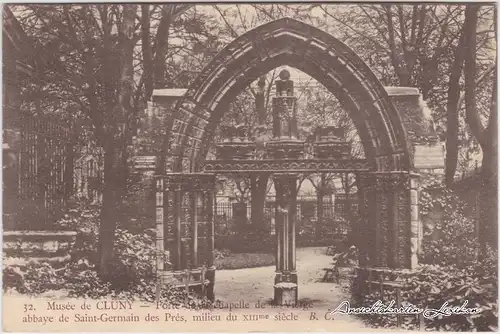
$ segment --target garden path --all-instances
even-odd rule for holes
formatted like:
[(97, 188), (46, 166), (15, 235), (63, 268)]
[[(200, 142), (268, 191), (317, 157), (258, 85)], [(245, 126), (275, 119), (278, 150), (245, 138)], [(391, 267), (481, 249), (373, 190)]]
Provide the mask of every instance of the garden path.
[[(349, 292), (338, 284), (322, 282), (321, 279), (324, 274), (323, 268), (331, 266), (332, 256), (325, 255), (325, 247), (310, 247), (306, 248), (298, 248), (296, 253), (297, 263), (299, 304), (307, 303), (312, 306), (306, 310), (289, 308), (275, 309), (269, 313), (274, 315), (280, 311), (300, 313), (300, 319), (308, 320), (314, 311), (320, 320), (311, 322), (311, 329), (316, 330), (335, 331), (363, 331), (372, 330), (360, 320), (351, 315), (342, 315), (336, 314), (334, 321), (325, 322), (325, 313), (330, 309), (335, 309), (343, 300), (350, 301)], [(242, 300), (249, 302), (252, 309), (257, 302), (264, 303), (269, 310), (273, 293), (273, 285), (275, 270), (274, 266), (228, 270), (221, 270), (216, 272), (215, 294), (217, 299), (225, 303), (236, 303)], [(304, 326), (295, 324), (297, 329), (305, 330)], [(246, 310), (236, 310), (237, 314)], [(325, 325), (321, 327), (316, 327), (321, 323)]]

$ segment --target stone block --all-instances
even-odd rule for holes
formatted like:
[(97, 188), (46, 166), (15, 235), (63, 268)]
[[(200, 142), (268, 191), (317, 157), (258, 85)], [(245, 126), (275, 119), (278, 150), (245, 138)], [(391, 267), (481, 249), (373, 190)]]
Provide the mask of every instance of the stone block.
[[(5, 231), (3, 235), (4, 242), (3, 249), (7, 262), (26, 263), (31, 260), (50, 261), (61, 263), (70, 260), (70, 251), (76, 240), (77, 232), (71, 231)], [(18, 261), (12, 259), (23, 259)]]
[(414, 189), (411, 189), (410, 192), (410, 197), (411, 205), (418, 205), (418, 190)]
[(282, 282), (274, 285), (274, 301), (276, 305), (288, 305), (286, 306), (296, 305), (298, 298), (297, 292), (298, 288), (297, 284), (290, 282)]
[(411, 205), (411, 221), (418, 221), (419, 219), (419, 206), (417, 205)]

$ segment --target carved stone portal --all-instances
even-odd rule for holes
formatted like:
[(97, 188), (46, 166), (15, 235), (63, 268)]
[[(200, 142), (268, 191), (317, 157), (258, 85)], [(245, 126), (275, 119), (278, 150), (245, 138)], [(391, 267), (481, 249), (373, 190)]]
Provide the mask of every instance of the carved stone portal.
[(358, 195), (360, 202), (360, 218), (357, 235), (358, 245), (360, 252), (360, 266), (367, 266), (401, 268), (415, 268), (418, 263), (417, 259), (418, 231), (420, 220), (418, 213), (418, 174), (406, 172), (393, 172), (389, 173), (362, 173), (358, 175)]

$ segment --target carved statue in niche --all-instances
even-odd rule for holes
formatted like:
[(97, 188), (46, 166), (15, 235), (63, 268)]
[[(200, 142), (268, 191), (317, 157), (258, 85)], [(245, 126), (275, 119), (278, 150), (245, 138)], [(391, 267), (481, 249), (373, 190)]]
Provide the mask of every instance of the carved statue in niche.
[(281, 136), (284, 137), (290, 137), (292, 136), (291, 131), (291, 126), (290, 126), (292, 116), (290, 112), (290, 106), (288, 105), (288, 101), (287, 99), (283, 99), (281, 107), (280, 119), (281, 123)]
[(296, 122), (295, 107), (295, 99), (293, 95), (293, 82), (290, 78), (290, 73), (286, 70), (282, 70), (279, 75), (280, 80), (276, 80), (276, 98), (277, 99), (275, 106), (277, 112), (274, 113), (274, 121), (277, 125), (276, 130), (275, 137), (282, 138), (282, 137), (291, 138), (297, 138), (295, 122)]

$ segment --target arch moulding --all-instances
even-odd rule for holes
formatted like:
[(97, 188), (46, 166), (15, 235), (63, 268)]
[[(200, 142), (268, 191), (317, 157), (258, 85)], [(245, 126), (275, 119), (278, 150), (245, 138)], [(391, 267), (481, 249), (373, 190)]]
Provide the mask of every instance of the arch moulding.
[[(417, 252), (419, 233), (418, 192), (417, 178), (412, 174), (413, 166), (412, 150), (402, 118), (388, 93), (367, 65), (346, 45), (327, 33), (304, 23), (288, 18), (284, 18), (258, 27), (240, 36), (224, 48), (202, 71), (182, 96), (168, 119), (167, 132), (158, 170), (157, 191), (157, 233), (167, 239), (158, 241), (158, 250), (169, 249), (179, 259), (173, 266), (179, 270), (185, 270), (180, 260), (186, 253), (193, 257), (191, 265), (204, 263), (210, 268), (212, 289), (215, 270), (213, 263), (214, 236), (213, 221), (208, 224), (210, 228), (205, 231), (212, 241), (206, 246), (207, 256), (198, 256), (198, 234), (181, 236), (181, 218), (177, 217), (174, 224), (165, 212), (172, 209), (168, 201), (163, 199), (164, 191), (171, 191), (176, 197), (174, 203), (182, 203), (181, 182), (191, 185), (188, 175), (203, 175), (203, 165), (218, 125), (233, 98), (251, 83), (274, 68), (283, 65), (294, 67), (313, 77), (336, 96), (353, 121), (362, 142), (370, 172), (358, 176), (361, 220), (353, 230), (359, 231), (360, 265), (413, 268), (417, 265)], [(203, 188), (207, 183), (197, 181), (196, 187)], [(197, 231), (197, 223), (194, 217), (192, 231)], [(181, 244), (181, 239), (185, 241), (189, 239), (191, 244)], [(160, 260), (158, 268), (164, 267)], [(179, 183), (170, 189), (170, 184)], [(177, 240), (170, 244), (166, 240)]]
[(167, 159), (167, 169), (179, 172), (191, 172), (200, 171), (219, 122), (232, 99), (245, 87), (264, 74), (278, 66), (287, 65), (297, 68), (313, 77), (335, 94), (352, 119), (362, 141), (366, 157), (373, 171), (409, 171), (412, 165), (407, 138), (401, 118), (383, 86), (364, 62), (346, 45), (327, 33), (294, 19), (284, 18), (258, 27), (240, 36), (222, 50), (203, 70), (190, 86), (185, 94), (174, 109), (171, 127), (164, 144), (164, 153)]

